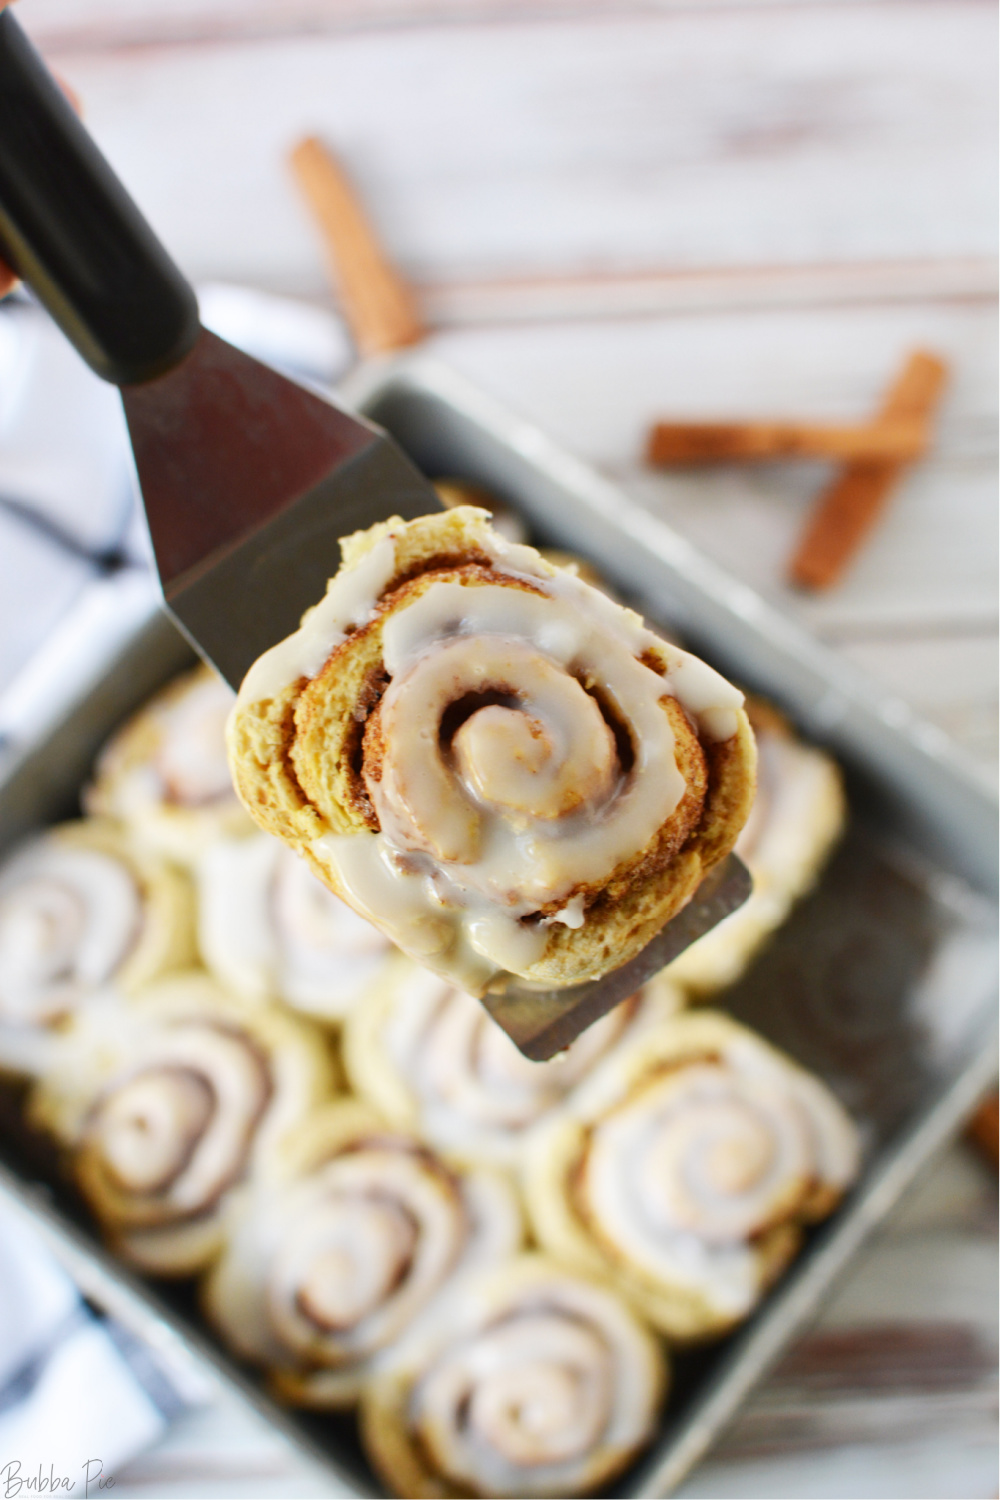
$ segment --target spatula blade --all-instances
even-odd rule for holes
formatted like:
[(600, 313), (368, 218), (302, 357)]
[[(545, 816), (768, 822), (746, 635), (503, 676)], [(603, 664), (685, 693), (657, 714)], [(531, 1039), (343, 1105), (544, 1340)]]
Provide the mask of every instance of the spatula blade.
[[(206, 659), (237, 689), (256, 658), (296, 629), (304, 612), (321, 598), (340, 561), (339, 538), (397, 514), (408, 520), (442, 508), (434, 488), (380, 428), (337, 407), (203, 330), (191, 353), (168, 374), (140, 385), (123, 387), (122, 396), (164, 599), (178, 623)], [(565, 990), (541, 991), (518, 988), (485, 999), (489, 1012), (526, 1055), (539, 1060), (551, 1057), (747, 898), (750, 876), (732, 856), (701, 887), (686, 908), (629, 964), (600, 980)]]
[(339, 538), (397, 514), (408, 520), (442, 508), (433, 486), (380, 428), (341, 409), (203, 330), (191, 354), (167, 375), (121, 391), (159, 575), (168, 608), (199, 650), (235, 688), (258, 656), (296, 629), (304, 611), (319, 600), (340, 562)]

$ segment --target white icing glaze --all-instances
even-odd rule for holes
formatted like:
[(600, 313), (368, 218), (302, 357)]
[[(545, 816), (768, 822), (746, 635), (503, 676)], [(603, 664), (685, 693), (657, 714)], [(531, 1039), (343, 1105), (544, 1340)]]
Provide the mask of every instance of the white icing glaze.
[(641, 1081), (594, 1124), (577, 1189), (602, 1240), (654, 1282), (683, 1286), (707, 1296), (715, 1308), (732, 1317), (746, 1314), (759, 1296), (759, 1264), (753, 1240), (770, 1227), (792, 1219), (815, 1186), (846, 1187), (857, 1171), (858, 1139), (850, 1120), (820, 1081), (781, 1060), (753, 1038), (734, 1036), (718, 1059), (697, 1059)]
[(253, 1001), (280, 997), (294, 1007), (332, 1020), (342, 1018), (378, 970), (390, 945), (384, 935), (328, 890), (297, 855), (268, 834), (246, 839), (219, 840), (208, 848), (198, 866), (199, 904), (199, 943), (206, 963), (221, 981)]
[(392, 580), (395, 567), (395, 547), (392, 534), (388, 533), (379, 540), (355, 567), (341, 571), (331, 580), (325, 597), (304, 616), (300, 629), (262, 655), (249, 670), (240, 688), (239, 701), (244, 703), (271, 699), (279, 695), (286, 687), (304, 677), (312, 679), (319, 672), (333, 649), (344, 639), (347, 626), (361, 627), (370, 619), (380, 596)]
[(0, 872), (0, 1022), (41, 1026), (73, 1010), (84, 997), (112, 978), (138, 938), (143, 917), (141, 895), (130, 869), (107, 853), (72, 846), (56, 837), (42, 837), (15, 855)]
[(763, 875), (797, 894), (803, 882), (803, 870), (811, 861), (818, 817), (831, 801), (831, 785), (836, 789), (837, 774), (829, 758), (820, 751), (789, 736), (765, 730), (757, 735), (759, 758), (759, 791), (749, 818), (737, 841), (736, 850), (758, 876)]
[(318, 1406), (343, 1405), (357, 1398), (359, 1385), (387, 1355), (397, 1358), (402, 1341), (427, 1322), (433, 1323), (463, 1277), (508, 1259), (522, 1243), (523, 1225), (513, 1188), (502, 1174), (481, 1170), (460, 1171), (444, 1164), (412, 1137), (388, 1132), (375, 1121), (323, 1152), (315, 1114), (311, 1119), (317, 1150), (291, 1178), (258, 1176), (233, 1206), (226, 1250), (208, 1279), (206, 1303), (232, 1348), (245, 1357), (295, 1375)]
[(456, 1185), (446, 1173), (427, 1164), (419, 1155), (390, 1141), (368, 1142), (325, 1163), (314, 1176), (301, 1182), (282, 1206), (283, 1233), (268, 1270), (266, 1292), (269, 1320), (282, 1345), (301, 1356), (333, 1364), (374, 1352), (398, 1336), (438, 1288), (456, 1263), (467, 1231), (466, 1213)]
[(589, 1492), (600, 1479), (615, 1471), (650, 1431), (661, 1387), (660, 1361), (653, 1341), (614, 1294), (538, 1257), (522, 1257), (471, 1287), (468, 1296), (458, 1299), (452, 1323), (416, 1373), (406, 1406), (406, 1423), (437, 1470), (461, 1493), (516, 1496), (562, 1495)]
[(757, 947), (785, 918), (793, 902), (807, 890), (828, 855), (844, 821), (844, 799), (837, 766), (825, 753), (767, 725), (757, 730), (758, 765), (757, 794), (748, 819), (734, 847), (753, 875), (753, 889), (748, 901), (686, 951), (669, 967), (672, 977), (704, 994), (736, 980)]
[[(146, 1055), (108, 1084), (86, 1125), (81, 1150), (90, 1157), (103, 1175), (103, 1196), (96, 1206), (121, 1224), (143, 1227), (172, 1221), (206, 1209), (242, 1171), (250, 1151), (254, 1127), (268, 1100), (268, 1069), (249, 1039), (210, 1023), (192, 1020), (159, 1030), (145, 1046)], [(152, 1149), (152, 1161), (144, 1157), (147, 1137)]]
[(419, 966), (408, 966), (378, 1032), (378, 1045), (418, 1104), (422, 1132), (440, 1148), (509, 1161), (523, 1133), (566, 1096), (602, 1055), (609, 1051), (635, 1017), (635, 1007), (628, 1004), (616, 1008), (589, 1027), (565, 1052), (549, 1062), (533, 1062), (524, 1056), (478, 1000)]
[[(384, 752), (377, 781), (365, 776), (380, 821), (378, 834), (324, 835), (310, 849), (359, 911), (378, 923), (404, 951), (478, 992), (500, 971), (522, 972), (541, 957), (549, 937), (540, 923), (524, 924), (539, 908), (566, 898), (552, 920), (577, 928), (585, 922), (584, 902), (573, 894), (581, 886), (595, 887), (645, 846), (675, 809), (685, 791), (663, 698), (675, 696), (708, 739), (731, 737), (742, 695), (710, 668), (647, 631), (640, 619), (570, 573), (553, 569), (530, 548), (506, 542), (485, 528), (477, 538), (510, 578), (530, 581), (533, 590), (477, 582), (474, 587), (439, 580), (383, 622), (383, 655), (390, 682), (379, 707)], [(241, 703), (272, 698), (290, 684), (318, 672), (350, 625), (369, 621), (393, 575), (395, 552), (390, 532), (354, 567), (340, 574), (298, 632), (262, 657), (243, 682)], [(627, 727), (635, 763), (624, 772), (599, 702)], [(471, 696), (469, 712), (445, 744), (439, 739), (443, 711)], [(663, 673), (643, 664), (641, 656), (654, 649), (667, 660)]]
[[(196, 681), (179, 699), (159, 712), (161, 740), (153, 761), (147, 769), (157, 776), (159, 796), (168, 802), (183, 807), (197, 807), (233, 798), (234, 794), (225, 749), (225, 724), (233, 702), (232, 689), (213, 674)], [(142, 770), (140, 766), (134, 790), (122, 789), (126, 800), (138, 795)]]
[[(329, 833), (309, 846), (316, 860), (327, 865), (357, 911), (382, 927), (400, 948), (420, 962), (447, 977), (460, 976), (460, 982), (471, 991), (482, 991), (496, 972), (498, 963), (489, 961), (475, 947), (463, 924), (444, 911), (438, 900), (431, 875), (407, 872), (395, 865), (381, 835), (338, 836)], [(500, 934), (506, 933), (514, 944), (523, 931), (536, 940), (535, 955), (539, 957), (547, 936), (521, 928), (515, 921), (499, 913)]]

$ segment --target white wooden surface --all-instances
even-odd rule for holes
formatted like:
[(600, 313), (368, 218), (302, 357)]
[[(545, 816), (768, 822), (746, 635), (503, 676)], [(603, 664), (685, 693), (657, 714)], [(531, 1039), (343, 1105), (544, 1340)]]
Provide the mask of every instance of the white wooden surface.
[[(86, 101), (87, 121), (186, 270), (314, 298), (327, 297), (316, 239), (282, 164), (287, 148), (304, 132), (324, 134), (352, 171), (393, 256), (417, 284), (440, 354), (598, 466), (959, 741), (990, 780), (996, 768), (995, 10), (986, 0), (820, 0), (687, 4), (658, 0), (124, 0), (19, 0), (20, 19)], [(995, 1191), (979, 1161), (957, 1146), (885, 1228), (813, 1331), (765, 1386), (682, 1493), (693, 1496), (995, 1496)], [(876, 537), (841, 588), (809, 599), (786, 588), (782, 567), (823, 471), (806, 465), (666, 475), (642, 468), (644, 426), (656, 415), (810, 414), (832, 417), (864, 414), (905, 352), (919, 343), (945, 354), (954, 369), (933, 456), (907, 479)], [(284, 1496), (334, 1493), (241, 1408), (220, 1397), (118, 1477), (118, 1496)]]

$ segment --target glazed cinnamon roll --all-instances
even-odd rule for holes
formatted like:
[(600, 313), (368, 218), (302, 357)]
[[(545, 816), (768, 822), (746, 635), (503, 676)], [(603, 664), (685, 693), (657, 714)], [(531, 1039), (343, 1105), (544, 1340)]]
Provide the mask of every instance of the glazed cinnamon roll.
[(99, 757), (92, 783), (83, 794), (86, 811), (123, 821), (141, 845), (188, 867), (211, 839), (253, 831), (234, 793), (225, 751), (225, 722), (234, 702), (231, 689), (209, 668), (201, 666), (181, 676), (156, 696), (109, 741)]
[(239, 794), (260, 825), (302, 851), (327, 885), (385, 931), (405, 952), (475, 995), (513, 975), (556, 987), (592, 979), (628, 961), (687, 900), (705, 873), (732, 848), (752, 801), (755, 755), (741, 695), (710, 668), (650, 633), (640, 619), (579, 579), (546, 563), (533, 549), (504, 542), (477, 509), (463, 508), (407, 523), (392, 521), (346, 540), (344, 567), (297, 633), (262, 656), (245, 678), (229, 728), (230, 757)]
[(750, 1031), (717, 1012), (683, 1012), (613, 1055), (574, 1096), (571, 1107), (540, 1130), (526, 1159), (526, 1195), (533, 1228), (543, 1246), (586, 1270), (611, 1279), (654, 1325), (677, 1342), (719, 1335), (745, 1317), (799, 1248), (803, 1227), (829, 1214), (857, 1173), (859, 1147), (856, 1129), (826, 1086)]
[(533, 1127), (573, 1092), (595, 1065), (626, 1038), (635, 1035), (681, 1007), (681, 993), (661, 977), (593, 1024), (564, 1052), (547, 1063), (528, 1060), (476, 999), (429, 971), (400, 956), (348, 1017), (343, 1036), (344, 1062), (352, 1087), (391, 1119), (414, 1128), (452, 1158), (515, 1166)]
[(225, 1205), (233, 1187), (251, 1175), (268, 1172), (286, 1134), (332, 1093), (332, 1063), (322, 1036), (305, 1022), (277, 1009), (250, 1007), (223, 992), (205, 976), (189, 974), (151, 986), (127, 1005), (110, 992), (79, 1014), (63, 1038), (49, 1070), (36, 1088), (30, 1103), (30, 1117), (70, 1149), (75, 1179), (115, 1250), (142, 1269), (164, 1275), (186, 1275), (207, 1264), (221, 1248)]
[(242, 839), (220, 840), (208, 847), (198, 864), (199, 945), (206, 965), (220, 981), (252, 1000), (277, 999), (327, 1022), (340, 1022), (384, 968), (391, 947), (383, 933), (359, 916), (315, 877), (308, 865), (289, 848), (266, 834)]
[(484, 1170), (461, 1172), (445, 1164), (412, 1134), (395, 1129), (360, 1101), (343, 1101), (314, 1114), (284, 1146), (282, 1173), (246, 1187), (231, 1217), (225, 1251), (203, 1283), (203, 1305), (211, 1322), (236, 1354), (269, 1370), (275, 1392), (294, 1403), (319, 1408), (344, 1406), (357, 1398), (363, 1380), (426, 1321), (437, 1317), (443, 1297), (452, 1297), (465, 1275), (508, 1258), (522, 1243), (521, 1215), (511, 1187), (500, 1174)]
[(186, 967), (195, 960), (192, 888), (183, 875), (156, 859), (136, 853), (116, 826), (100, 819), (63, 824), (37, 836), (11, 855), (0, 868), (0, 1069), (34, 1074), (44, 1067), (54, 1034), (76, 1010), (109, 982), (128, 992), (168, 972)]
[(821, 750), (801, 741), (781, 714), (761, 700), (749, 700), (748, 711), (758, 747), (758, 790), (749, 818), (736, 843), (736, 850), (751, 870), (754, 889), (745, 904), (682, 953), (669, 967), (670, 978), (696, 995), (707, 995), (737, 980), (761, 945), (786, 919), (793, 905), (814, 885), (842, 831), (847, 814), (841, 774), (835, 762)]
[(621, 1471), (650, 1437), (667, 1382), (663, 1356), (656, 1342), (614, 1291), (539, 1255), (525, 1255), (475, 1279), (456, 1296), (441, 1323), (369, 1382), (361, 1402), (361, 1433), (370, 1461), (388, 1487), (401, 1497), (509, 1496), (566, 1496), (593, 1492)]

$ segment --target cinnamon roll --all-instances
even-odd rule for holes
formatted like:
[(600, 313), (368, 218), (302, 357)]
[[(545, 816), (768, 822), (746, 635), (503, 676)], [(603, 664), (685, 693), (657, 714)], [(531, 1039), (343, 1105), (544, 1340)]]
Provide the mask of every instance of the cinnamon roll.
[(84, 807), (90, 813), (120, 819), (143, 846), (188, 867), (211, 839), (253, 831), (251, 825), (234, 792), (226, 758), (224, 725), (233, 703), (232, 690), (210, 668), (200, 666), (178, 678), (137, 713), (107, 744), (97, 760), (93, 781), (84, 794)]
[(829, 1214), (857, 1173), (859, 1148), (856, 1129), (828, 1088), (758, 1036), (719, 1013), (696, 1011), (677, 1015), (611, 1057), (574, 1096), (572, 1105), (540, 1130), (526, 1159), (525, 1194), (534, 1231), (544, 1247), (572, 1263), (613, 1281), (654, 1324), (676, 1342), (719, 1335), (745, 1317), (796, 1252), (805, 1226)]
[(204, 1310), (231, 1350), (270, 1371), (274, 1391), (294, 1403), (319, 1408), (344, 1406), (357, 1398), (363, 1380), (427, 1320), (437, 1318), (443, 1295), (453, 1296), (465, 1275), (508, 1258), (520, 1247), (523, 1223), (512, 1188), (500, 1174), (482, 1169), (463, 1173), (445, 1164), (413, 1135), (393, 1128), (361, 1101), (342, 1101), (314, 1114), (285, 1145), (282, 1173), (248, 1185), (230, 1219), (225, 1251), (202, 1284)]
[(109, 982), (128, 992), (168, 972), (189, 966), (195, 957), (193, 896), (187, 879), (161, 861), (137, 853), (112, 823), (91, 819), (57, 826), (30, 840), (0, 865), (0, 1069), (34, 1074), (44, 1067), (54, 1034), (77, 1009)]
[(268, 1173), (286, 1134), (332, 1093), (332, 1064), (322, 1035), (300, 1019), (275, 1009), (246, 1006), (203, 976), (192, 973), (151, 986), (127, 1005), (111, 992), (76, 1016), (30, 1102), (30, 1117), (70, 1149), (75, 1179), (115, 1250), (142, 1269), (164, 1275), (186, 1275), (207, 1264), (221, 1248), (225, 1205), (233, 1188), (249, 1176)]
[(489, 514), (493, 528), (510, 542), (521, 543), (528, 541), (527, 527), (518, 513), (487, 490), (462, 479), (442, 477), (434, 481), (434, 487), (441, 502), (447, 509), (466, 507), (480, 508)]
[(303, 852), (321, 878), (414, 958), (476, 995), (514, 975), (553, 987), (599, 977), (629, 960), (689, 898), (704, 875), (732, 846), (752, 801), (755, 754), (741, 695), (710, 668), (649, 632), (640, 619), (579, 579), (546, 563), (533, 549), (503, 541), (480, 511), (465, 507), (411, 522), (390, 521), (344, 541), (344, 566), (298, 632), (261, 657), (245, 678), (228, 731), (231, 762), (239, 795), (259, 824)]
[(285, 845), (263, 833), (246, 839), (220, 840), (208, 847), (198, 864), (199, 943), (205, 963), (220, 981), (252, 1000), (280, 999), (290, 1006), (328, 1022), (340, 1022), (384, 967), (391, 948), (386, 937), (319, 882), (307, 864)]
[(547, 1063), (528, 1060), (476, 999), (429, 971), (400, 956), (348, 1017), (343, 1036), (344, 1062), (352, 1087), (391, 1119), (414, 1128), (452, 1158), (515, 1166), (532, 1128), (567, 1097), (596, 1064), (627, 1037), (633, 1036), (680, 1008), (682, 994), (661, 977), (590, 1026), (564, 1052)]
[(663, 1355), (656, 1342), (615, 1292), (540, 1255), (524, 1255), (467, 1283), (452, 1302), (443, 1320), (368, 1383), (360, 1408), (362, 1441), (373, 1465), (390, 1490), (403, 1497), (504, 1496), (568, 1496), (596, 1491), (623, 1469), (651, 1436), (667, 1381)]
[(680, 955), (669, 967), (670, 978), (696, 995), (707, 995), (737, 980), (761, 945), (785, 920), (794, 904), (814, 885), (841, 833), (846, 819), (846, 804), (840, 770), (828, 754), (801, 741), (781, 714), (763, 701), (750, 699), (747, 708), (758, 746), (758, 790), (749, 818), (736, 843), (736, 851), (752, 871), (753, 890), (747, 902)]

